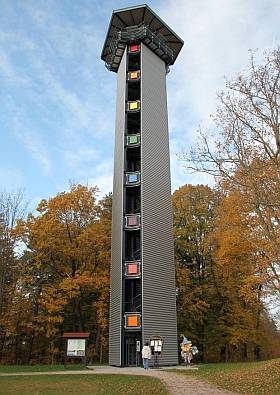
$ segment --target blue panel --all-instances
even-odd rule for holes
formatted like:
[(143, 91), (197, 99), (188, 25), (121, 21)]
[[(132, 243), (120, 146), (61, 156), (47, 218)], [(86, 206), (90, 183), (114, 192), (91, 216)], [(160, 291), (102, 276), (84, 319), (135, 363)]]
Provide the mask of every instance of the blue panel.
[(129, 182), (132, 183), (133, 183), (138, 181), (138, 177), (137, 174), (130, 174), (128, 177)]

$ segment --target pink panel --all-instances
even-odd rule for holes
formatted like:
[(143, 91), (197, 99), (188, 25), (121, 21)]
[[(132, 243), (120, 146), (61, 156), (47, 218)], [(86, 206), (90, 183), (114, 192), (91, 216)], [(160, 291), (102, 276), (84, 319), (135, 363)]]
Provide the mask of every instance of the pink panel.
[(131, 226), (136, 226), (138, 224), (137, 217), (135, 216), (131, 217), (128, 217), (128, 225)]
[(138, 272), (138, 265), (136, 264), (128, 264), (127, 267), (127, 273), (130, 274), (137, 274)]

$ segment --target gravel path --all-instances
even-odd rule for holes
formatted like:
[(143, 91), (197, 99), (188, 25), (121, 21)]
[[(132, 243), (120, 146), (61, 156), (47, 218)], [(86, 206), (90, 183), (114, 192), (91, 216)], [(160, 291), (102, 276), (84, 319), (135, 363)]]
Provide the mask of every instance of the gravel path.
[(167, 387), (169, 391), (169, 395), (236, 395), (238, 394), (225, 390), (221, 390), (214, 386), (208, 383), (198, 379), (194, 377), (161, 370), (161, 369), (156, 370), (150, 369), (147, 371), (141, 368), (126, 368), (104, 367), (98, 367), (93, 370), (97, 373), (110, 374), (118, 374), (141, 375), (150, 376), (159, 378)]
[(108, 366), (94, 366), (91, 370), (71, 371), (37, 372), (2, 373), (0, 373), (0, 377), (14, 376), (45, 375), (63, 375), (67, 374), (78, 375), (85, 374), (83, 375), (96, 374), (115, 374), (138, 375), (157, 377), (166, 385), (169, 391), (169, 395), (236, 395), (238, 394), (225, 390), (221, 390), (210, 384), (194, 377), (161, 370), (161, 369), (156, 370), (150, 369), (146, 371), (141, 368), (120, 368)]

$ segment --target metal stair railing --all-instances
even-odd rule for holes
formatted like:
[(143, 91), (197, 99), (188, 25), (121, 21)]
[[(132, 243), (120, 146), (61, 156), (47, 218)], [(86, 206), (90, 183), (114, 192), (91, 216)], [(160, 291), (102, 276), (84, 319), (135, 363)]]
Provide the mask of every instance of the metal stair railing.
[(135, 251), (133, 255), (133, 259), (136, 260), (140, 260), (141, 256), (141, 249), (139, 249)]
[(142, 295), (141, 293), (137, 295), (132, 299), (132, 304), (134, 305), (137, 312), (141, 312), (142, 302)]

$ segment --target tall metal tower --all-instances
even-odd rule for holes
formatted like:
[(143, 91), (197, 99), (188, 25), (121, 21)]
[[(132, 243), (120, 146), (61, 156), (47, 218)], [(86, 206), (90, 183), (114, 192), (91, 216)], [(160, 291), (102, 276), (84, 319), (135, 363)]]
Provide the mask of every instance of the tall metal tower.
[(109, 351), (109, 364), (117, 366), (132, 366), (140, 362), (140, 355), (136, 352), (154, 336), (159, 334), (163, 339), (163, 344), (160, 365), (174, 365), (178, 363), (175, 285), (172, 208), (171, 203), (170, 170), (166, 87), (166, 75), (170, 66), (174, 63), (183, 45), (183, 41), (146, 5), (132, 7), (113, 11), (101, 57), (109, 70), (117, 73), (117, 94), (113, 193), (112, 246)]

